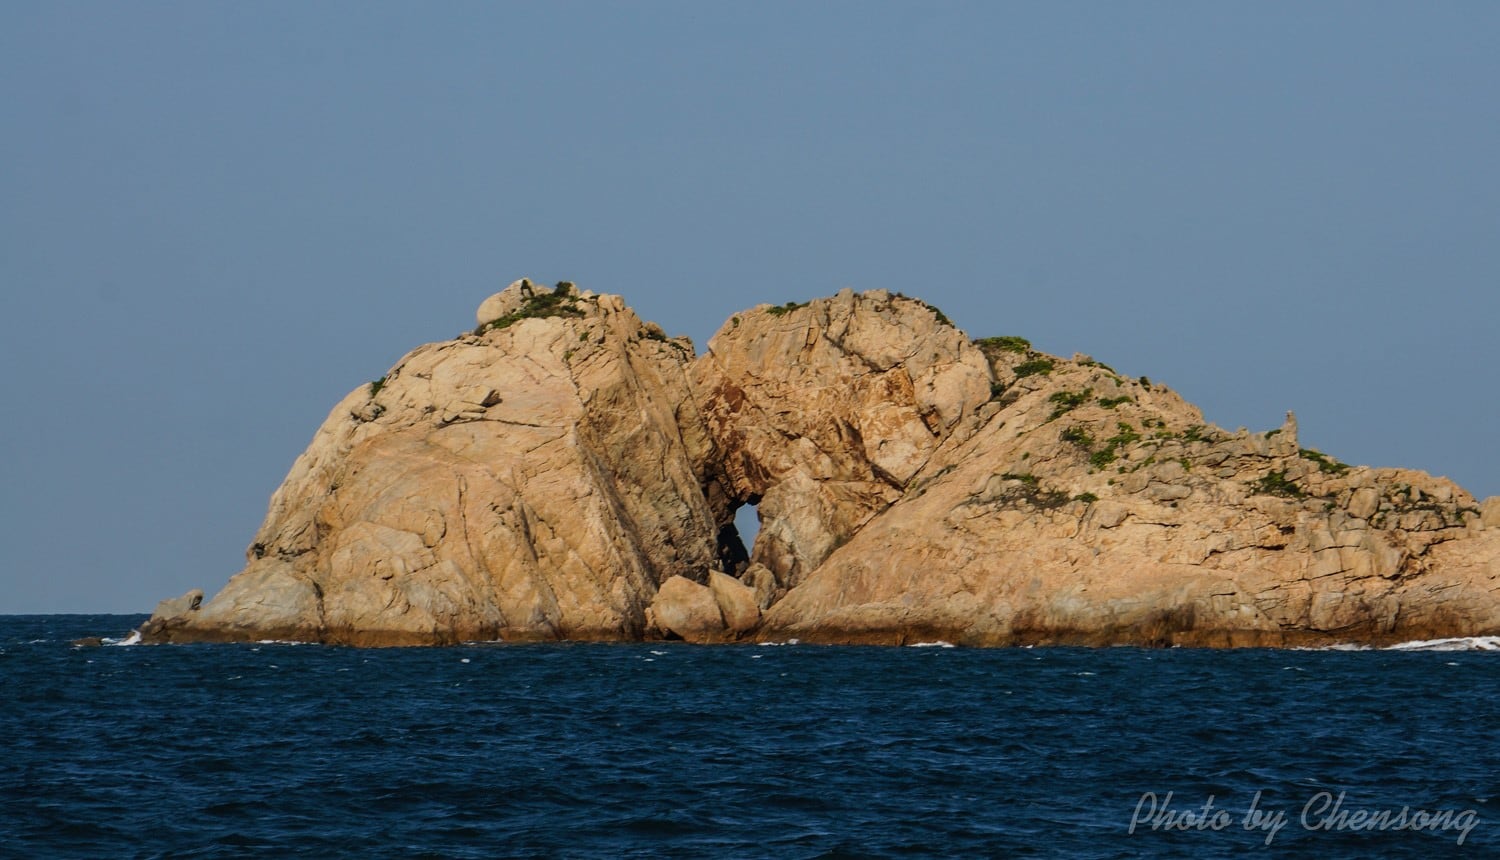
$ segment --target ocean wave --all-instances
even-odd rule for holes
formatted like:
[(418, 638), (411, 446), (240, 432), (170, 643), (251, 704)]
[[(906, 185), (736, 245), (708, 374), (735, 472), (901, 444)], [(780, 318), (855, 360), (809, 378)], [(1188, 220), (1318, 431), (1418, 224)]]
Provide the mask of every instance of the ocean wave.
[(1357, 643), (1341, 643), (1332, 645), (1308, 647), (1294, 647), (1289, 650), (1298, 651), (1323, 652), (1329, 651), (1352, 652), (1377, 651), (1424, 651), (1441, 652), (1464, 651), (1500, 651), (1500, 636), (1477, 636), (1475, 637), (1460, 637), (1425, 640), (1415, 640), (1379, 647)]
[(102, 643), (107, 646), (116, 646), (121, 647), (137, 645), (141, 643), (142, 638), (139, 630), (132, 630), (128, 636), (123, 639), (114, 639), (106, 637), (102, 639)]
[(1382, 650), (1405, 651), (1500, 651), (1500, 636), (1480, 636), (1426, 640), (1416, 640), (1389, 646)]
[(1330, 651), (1344, 651), (1349, 652), (1378, 650), (1371, 646), (1357, 643), (1339, 643), (1334, 645), (1312, 646), (1294, 646), (1287, 650), (1294, 651), (1321, 652)]
[(941, 640), (935, 640), (937, 641), (910, 643), (907, 647), (922, 648), (932, 647), (943, 648), (952, 648), (957, 647), (951, 643)]

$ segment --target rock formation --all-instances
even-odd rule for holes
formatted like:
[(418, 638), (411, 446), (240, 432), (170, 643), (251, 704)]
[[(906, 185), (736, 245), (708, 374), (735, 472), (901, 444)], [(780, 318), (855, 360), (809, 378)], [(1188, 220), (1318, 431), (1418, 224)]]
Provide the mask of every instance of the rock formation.
[(895, 502), (943, 442), (971, 434), (990, 392), (990, 372), (983, 357), (956, 328), (942, 322), (921, 302), (876, 291), (859, 296), (847, 289), (834, 298), (799, 307), (767, 307), (733, 317), (714, 338), (693, 371), (694, 387), (718, 450), (710, 496), (717, 504), (756, 504), (762, 526), (750, 562), (767, 568), (780, 594), (797, 585), (877, 514)]
[(423, 346), (406, 355), (381, 380), (354, 391), (335, 407), (271, 501), (270, 510), (248, 553), (247, 568), (198, 611), (157, 614), (145, 633), (168, 640), (279, 638), (358, 644), (444, 643), (472, 639), (632, 638), (647, 635), (645, 613), (661, 581), (679, 573), (701, 577), (713, 561), (714, 522), (701, 489), (710, 446), (689, 390), (690, 343), (667, 339), (613, 297), (517, 282), (482, 306), (477, 332), (450, 342)]
[[(417, 349), (336, 407), (276, 494), (242, 572), (201, 608), (192, 594), (162, 604), (142, 631), (149, 641), (285, 638), (357, 644), (426, 644), (478, 639), (682, 639), (901, 643), (939, 639), (962, 644), (1119, 643), (1237, 646), (1370, 642), (1500, 633), (1500, 498), (1481, 503), (1449, 481), (1409, 470), (1351, 467), (1299, 444), (1295, 418), (1266, 433), (1222, 431), (1166, 387), (1126, 378), (1086, 356), (1048, 357), (1015, 336), (970, 340), (930, 305), (881, 290), (745, 311), (730, 319), (695, 361), (691, 344), (638, 319), (620, 298), (519, 281), (482, 304), (475, 334)], [(733, 527), (735, 510), (755, 504), (763, 527), (748, 552)]]

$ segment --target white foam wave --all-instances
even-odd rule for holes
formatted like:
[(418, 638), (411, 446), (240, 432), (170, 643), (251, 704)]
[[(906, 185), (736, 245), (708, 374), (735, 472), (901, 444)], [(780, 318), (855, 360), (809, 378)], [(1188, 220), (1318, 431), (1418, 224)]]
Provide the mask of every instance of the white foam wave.
[(142, 639), (141, 633), (137, 630), (133, 630), (125, 639), (115, 639), (105, 638), (102, 640), (105, 645), (121, 647), (139, 645)]
[(1300, 651), (1332, 651), (1353, 652), (1381, 650), (1386, 651), (1500, 651), (1500, 636), (1480, 636), (1478, 637), (1461, 637), (1426, 640), (1415, 640), (1377, 648), (1369, 645), (1356, 643), (1341, 643), (1332, 645), (1308, 647), (1295, 647), (1289, 650)]
[(940, 640), (935, 641), (911, 643), (908, 647), (921, 648), (933, 647), (942, 648), (952, 648), (957, 647), (951, 643)]
[(1383, 650), (1410, 651), (1500, 651), (1500, 636), (1482, 636), (1478, 637), (1466, 637), (1429, 640), (1418, 640), (1405, 642), (1390, 646)]
[(1354, 643), (1341, 643), (1333, 645), (1314, 647), (1300, 647), (1294, 648), (1291, 650), (1306, 651), (1365, 651), (1374, 650), (1371, 646)]

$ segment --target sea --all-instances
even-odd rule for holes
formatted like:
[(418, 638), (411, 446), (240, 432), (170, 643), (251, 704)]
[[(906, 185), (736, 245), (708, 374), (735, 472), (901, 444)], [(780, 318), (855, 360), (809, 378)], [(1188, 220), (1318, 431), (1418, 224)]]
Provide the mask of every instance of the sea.
[[(145, 616), (0, 616), (0, 857), (31, 858), (597, 858), (1230, 857), (1365, 858), (1500, 857), (1500, 639), (1453, 640), (1386, 650), (1256, 650), (894, 647), (646, 644), (474, 644), (455, 647), (367, 649), (272, 642), (231, 645), (138, 645), (129, 633)], [(101, 647), (74, 643), (91, 635), (106, 637)]]

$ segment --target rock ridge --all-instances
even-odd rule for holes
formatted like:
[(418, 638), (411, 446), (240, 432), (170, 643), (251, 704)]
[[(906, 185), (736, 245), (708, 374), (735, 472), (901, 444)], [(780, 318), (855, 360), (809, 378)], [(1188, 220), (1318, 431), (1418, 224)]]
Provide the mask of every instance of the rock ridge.
[[(640, 319), (620, 297), (520, 280), (482, 303), (474, 332), (411, 351), (382, 378), (351, 393), (334, 408), (274, 495), (242, 570), (209, 602), (196, 592), (161, 604), (141, 633), (152, 642), (292, 639), (362, 646), (569, 639), (901, 643), (1269, 646), (1365, 643), (1500, 634), (1500, 497), (1481, 502), (1450, 481), (1410, 470), (1351, 466), (1300, 444), (1295, 415), (1267, 433), (1221, 430), (1166, 386), (1125, 377), (1087, 356), (1047, 356), (1017, 336), (970, 339), (930, 304), (882, 289), (749, 309), (729, 318), (698, 357), (691, 343)], [(762, 526), (753, 547), (744, 547), (733, 521), (743, 504), (755, 505)]]

